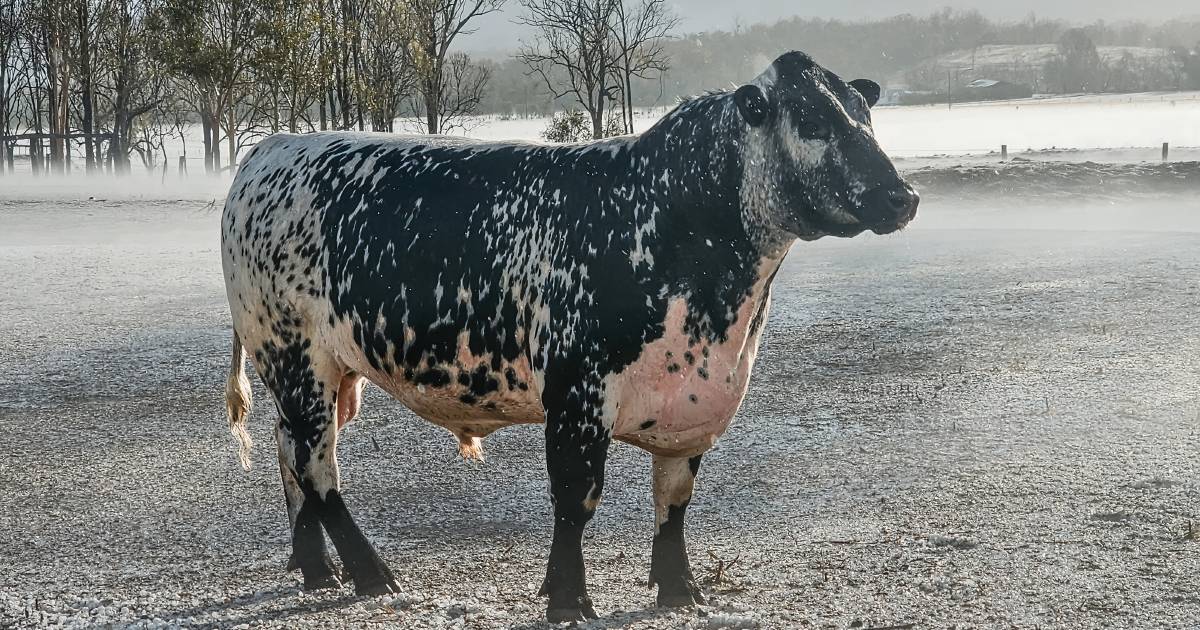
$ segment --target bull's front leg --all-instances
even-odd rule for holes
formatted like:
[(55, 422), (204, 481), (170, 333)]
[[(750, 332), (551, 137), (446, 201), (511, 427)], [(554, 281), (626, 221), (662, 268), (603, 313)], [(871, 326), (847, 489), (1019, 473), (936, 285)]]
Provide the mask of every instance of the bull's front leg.
[(655, 456), (653, 458), (653, 486), (656, 528), (653, 542), (650, 577), (649, 582), (651, 586), (658, 585), (657, 604), (661, 606), (678, 607), (703, 604), (704, 600), (691, 572), (684, 537), (684, 522), (687, 508), (690, 502), (701, 459), (699, 455), (691, 458)]
[(540, 593), (549, 596), (547, 619), (552, 623), (584, 620), (598, 617), (587, 593), (582, 545), (584, 528), (593, 515), (602, 494), (606, 458), (611, 436), (602, 419), (603, 399), (602, 387), (596, 375), (584, 375), (579, 363), (547, 366), (543, 402), (546, 412), (546, 444), (547, 464), (555, 521), (546, 577)]

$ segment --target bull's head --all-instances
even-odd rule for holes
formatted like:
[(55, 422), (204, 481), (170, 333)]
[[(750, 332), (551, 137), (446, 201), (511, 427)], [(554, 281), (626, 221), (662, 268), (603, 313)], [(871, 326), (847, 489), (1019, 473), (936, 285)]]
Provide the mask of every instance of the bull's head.
[(756, 223), (809, 241), (827, 235), (850, 237), (868, 229), (882, 235), (903, 228), (915, 216), (920, 196), (902, 179), (873, 136), (870, 109), (880, 97), (880, 86), (864, 78), (847, 83), (800, 52), (790, 52), (778, 58), (764, 73), (735, 92), (733, 97), (744, 125), (742, 198), (743, 212)]

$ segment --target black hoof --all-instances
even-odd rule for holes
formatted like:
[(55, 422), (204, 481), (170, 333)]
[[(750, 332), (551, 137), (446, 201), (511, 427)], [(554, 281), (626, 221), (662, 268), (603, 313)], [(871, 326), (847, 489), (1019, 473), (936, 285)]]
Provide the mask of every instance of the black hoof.
[(704, 598), (698, 594), (684, 593), (686, 594), (667, 594), (659, 593), (657, 597), (657, 606), (669, 608), (686, 608), (704, 604)]
[(385, 580), (383, 581), (360, 584), (356, 583), (355, 588), (356, 595), (361, 596), (373, 596), (386, 595), (396, 593), (400, 590), (398, 584), (392, 580)]
[(554, 624), (568, 622), (585, 622), (590, 619), (596, 619), (599, 617), (589, 601), (579, 608), (549, 608), (546, 614), (547, 622)]
[(679, 608), (696, 606), (697, 605), (704, 605), (706, 601), (699, 588), (693, 581), (689, 580), (682, 587), (665, 591), (660, 584), (657, 599), (657, 606), (662, 607)]
[(307, 592), (327, 589), (340, 588), (344, 585), (338, 575), (334, 573), (315, 577), (311, 579), (305, 578), (302, 590)]

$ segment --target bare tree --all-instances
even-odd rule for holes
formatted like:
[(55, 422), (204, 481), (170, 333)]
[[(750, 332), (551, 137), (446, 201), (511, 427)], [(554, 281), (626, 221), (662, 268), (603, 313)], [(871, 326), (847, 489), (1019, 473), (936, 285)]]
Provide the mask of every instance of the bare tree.
[(612, 34), (612, 26), (620, 0), (520, 0), (528, 13), (517, 21), (537, 30), (533, 44), (522, 43), (519, 56), (533, 72), (539, 75), (556, 99), (571, 95), (591, 117), (593, 138), (604, 137), (606, 105), (614, 99), (620, 88), (613, 79), (620, 54)]
[[(411, 12), (412, 42), (406, 49), (416, 75), (420, 101), (419, 105), (425, 116), (427, 134), (441, 134), (446, 128), (446, 116), (449, 115), (451, 125), (459, 124), (455, 120), (473, 112), (479, 101), (472, 92), (477, 87), (482, 91), (482, 85), (477, 85), (473, 79), (481, 77), (484, 84), (489, 73), (482, 69), (472, 72), (465, 72), (464, 62), (469, 64), (469, 58), (459, 57), (455, 60), (451, 60), (450, 47), (459, 35), (471, 33), (467, 25), (475, 18), (499, 10), (506, 0), (409, 0), (408, 5)], [(456, 77), (451, 76), (452, 63), (457, 63), (459, 85), (455, 84)], [(466, 95), (449, 93), (459, 86), (469, 88)]]
[(101, 31), (101, 63), (98, 74), (102, 97), (111, 111), (111, 129), (108, 148), (108, 159), (116, 173), (127, 173), (130, 169), (130, 154), (135, 151), (134, 143), (135, 127), (139, 119), (159, 107), (165, 101), (172, 86), (163, 63), (151, 55), (150, 46), (158, 35), (151, 23), (159, 7), (154, 0), (115, 0), (112, 16)]
[(403, 0), (366, 0), (363, 4), (363, 12), (361, 22), (361, 45), (360, 66), (357, 70), (362, 77), (360, 94), (369, 116), (369, 121), (374, 131), (394, 131), (394, 121), (400, 115), (403, 105), (412, 93), (415, 86), (415, 78), (406, 53), (410, 14)]
[[(18, 64), (22, 63), (21, 50), (18, 45), (18, 40), (22, 26), (20, 9), (17, 0), (0, 0), (0, 137), (13, 135), (17, 119), (16, 106), (21, 89), (20, 76)], [(4, 173), (6, 164), (10, 172), (13, 168), (12, 145), (6, 140), (0, 139), (0, 174)]]
[(48, 58), (44, 33), (41, 20), (43, 16), (40, 5), (26, 1), (21, 7), (18, 22), (21, 26), (18, 32), (20, 42), (18, 52), (20, 58), (16, 66), (20, 74), (22, 101), (21, 106), (26, 116), (25, 128), (33, 134), (29, 141), (29, 152), (32, 172), (35, 176), (43, 171), (45, 156), (42, 141), (45, 130), (43, 113), (50, 108), (46, 105), (49, 88)]
[(163, 13), (165, 22), (160, 50), (172, 73), (180, 78), (188, 98), (200, 116), (205, 136), (206, 168), (211, 171), (221, 171), (220, 139), (226, 140), (229, 168), (235, 166), (239, 146), (239, 129), (246, 120), (242, 115), (248, 100), (257, 87), (252, 80), (255, 52), (262, 46), (266, 33), (263, 8), (257, 0), (166, 0)]
[(52, 172), (64, 173), (69, 159), (67, 136), (70, 130), (70, 93), (72, 69), (70, 51), (73, 44), (73, 15), (69, 0), (44, 0), (37, 5), (36, 14), (43, 41), (47, 91), (50, 167)]
[(613, 36), (619, 53), (613, 70), (617, 77), (622, 97), (622, 110), (625, 133), (634, 133), (633, 106), (633, 77), (648, 79), (653, 74), (665, 73), (670, 67), (669, 58), (663, 44), (678, 24), (678, 18), (672, 14), (665, 0), (637, 0), (636, 4), (630, 6), (624, 1), (617, 2), (614, 13)]
[(418, 93), (414, 104), (414, 109), (422, 109), (427, 113), (432, 110), (438, 122), (438, 133), (445, 133), (454, 129), (471, 129), (471, 115), (475, 113), (483, 99), (491, 73), (488, 67), (475, 63), (467, 53), (457, 52), (449, 55), (443, 71), (441, 82), (440, 95), (436, 101), (430, 101), (428, 96)]
[(253, 102), (258, 116), (262, 118), (270, 131), (275, 132), (286, 128), (289, 132), (297, 133), (311, 106), (320, 98), (322, 82), (319, 36), (321, 15), (319, 3), (308, 0), (265, 0), (262, 5), (264, 10), (263, 23), (265, 34), (256, 51), (253, 72), (255, 82), (261, 86)]
[(75, 23), (77, 43), (76, 60), (81, 118), (80, 122), (84, 146), (86, 172), (91, 173), (98, 169), (98, 143), (95, 136), (96, 124), (95, 64), (98, 47), (98, 31), (108, 18), (106, 13), (111, 3), (104, 0), (97, 2), (90, 0), (74, 0), (75, 8)]

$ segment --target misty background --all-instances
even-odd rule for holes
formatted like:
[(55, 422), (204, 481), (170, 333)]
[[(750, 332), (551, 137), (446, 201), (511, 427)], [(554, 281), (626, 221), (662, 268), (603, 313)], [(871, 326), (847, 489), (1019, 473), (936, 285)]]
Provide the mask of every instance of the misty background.
[[(1008, 2), (977, 0), (950, 2), (942, 0), (820, 0), (800, 2), (789, 0), (756, 0), (752, 2), (730, 2), (726, 0), (674, 0), (669, 3), (680, 19), (680, 32), (733, 31), (755, 24), (773, 22), (794, 17), (845, 20), (873, 20), (906, 13), (927, 14), (947, 8), (978, 11), (988, 18), (999, 20), (1020, 20), (1032, 15), (1042, 18), (1081, 22), (1135, 20), (1165, 21), (1182, 17), (1200, 18), (1200, 8), (1183, 0), (1149, 0), (1134, 3), (1098, 2), (1087, 0), (1015, 0)], [(497, 13), (481, 18), (478, 31), (463, 38), (462, 48), (471, 52), (498, 55), (511, 51), (514, 41), (532, 36), (532, 31), (512, 21), (520, 14), (520, 7), (512, 5)]]

